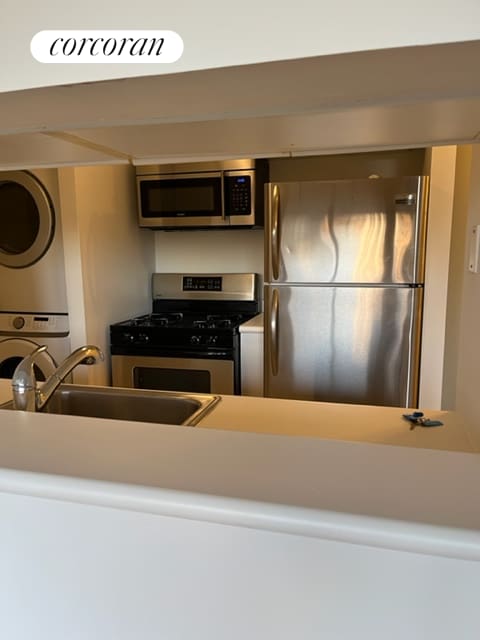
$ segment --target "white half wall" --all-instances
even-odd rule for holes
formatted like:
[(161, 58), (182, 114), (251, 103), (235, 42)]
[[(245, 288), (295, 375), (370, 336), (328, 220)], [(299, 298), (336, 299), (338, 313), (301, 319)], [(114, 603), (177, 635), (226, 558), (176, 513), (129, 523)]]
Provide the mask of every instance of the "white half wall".
[(236, 526), (3, 493), (0, 497), (1, 526), (0, 531), (0, 637), (10, 640), (63, 640), (70, 638), (101, 640), (187, 640), (302, 639), (355, 640), (450, 640), (455, 637), (465, 640), (478, 639), (478, 594), (480, 590), (480, 575), (478, 562), (410, 553)]

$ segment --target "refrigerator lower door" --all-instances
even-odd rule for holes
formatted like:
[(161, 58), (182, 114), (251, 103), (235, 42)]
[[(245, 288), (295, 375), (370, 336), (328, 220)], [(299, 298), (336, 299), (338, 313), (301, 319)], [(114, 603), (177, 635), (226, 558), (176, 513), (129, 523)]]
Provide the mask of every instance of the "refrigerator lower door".
[(284, 286), (266, 285), (265, 290), (265, 395), (270, 397), (390, 406), (413, 407), (417, 405), (421, 319), (423, 289), (407, 287), (370, 287)]

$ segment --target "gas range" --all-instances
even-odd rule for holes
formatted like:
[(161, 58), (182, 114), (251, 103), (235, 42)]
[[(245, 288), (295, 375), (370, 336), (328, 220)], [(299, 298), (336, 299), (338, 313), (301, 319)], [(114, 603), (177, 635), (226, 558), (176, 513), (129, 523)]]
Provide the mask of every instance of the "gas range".
[[(257, 274), (152, 274), (152, 313), (135, 317), (110, 326), (110, 346), (112, 358), (113, 385), (211, 393), (240, 393), (240, 339), (239, 326), (260, 312), (259, 278)], [(220, 390), (211, 378), (219, 380), (223, 379)], [(225, 363), (223, 373), (215, 373), (221, 365), (220, 361)], [(200, 375), (200, 370), (209, 374)]]

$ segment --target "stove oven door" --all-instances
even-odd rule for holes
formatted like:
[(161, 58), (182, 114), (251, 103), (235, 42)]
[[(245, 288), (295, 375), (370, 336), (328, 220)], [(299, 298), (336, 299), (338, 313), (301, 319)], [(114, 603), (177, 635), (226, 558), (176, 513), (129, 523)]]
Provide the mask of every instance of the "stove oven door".
[(233, 360), (144, 356), (112, 355), (112, 385), (121, 387), (202, 393), (210, 393), (231, 395), (235, 393), (235, 373)]

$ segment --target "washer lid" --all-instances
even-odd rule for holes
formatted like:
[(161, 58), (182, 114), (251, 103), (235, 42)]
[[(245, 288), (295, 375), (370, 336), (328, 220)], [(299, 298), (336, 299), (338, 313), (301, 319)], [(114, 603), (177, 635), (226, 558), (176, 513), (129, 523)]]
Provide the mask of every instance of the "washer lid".
[(33, 175), (25, 171), (0, 172), (0, 264), (7, 267), (16, 268), (22, 268), (30, 266), (40, 259), (48, 249), (52, 241), (55, 227), (55, 214), (53, 205), (47, 192), (40, 181)]

